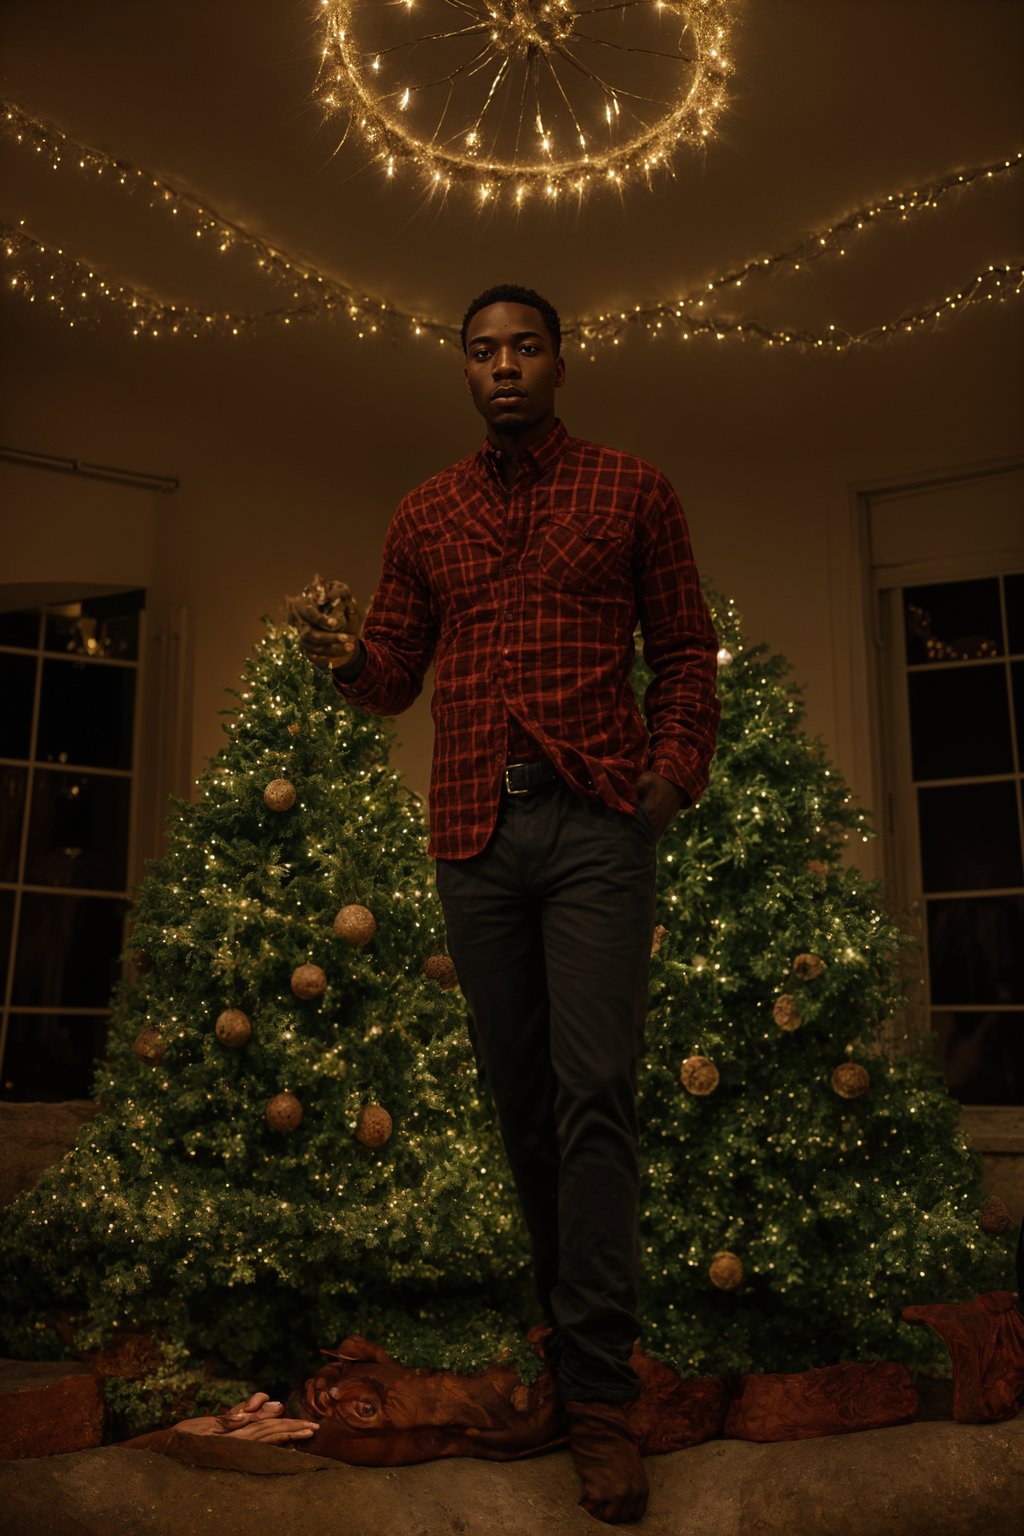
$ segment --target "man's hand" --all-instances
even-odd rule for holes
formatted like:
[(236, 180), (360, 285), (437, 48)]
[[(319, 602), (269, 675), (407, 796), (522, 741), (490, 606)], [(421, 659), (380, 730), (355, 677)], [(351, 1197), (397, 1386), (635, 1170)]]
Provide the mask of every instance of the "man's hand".
[(323, 581), (317, 574), (301, 594), (286, 599), (289, 621), (296, 627), (303, 650), (312, 664), (329, 668), (343, 666), (353, 659), (357, 649), (361, 615), (356, 601), (347, 585), (338, 581)]
[(669, 780), (651, 770), (647, 770), (640, 775), (637, 781), (638, 797), (650, 818), (656, 836), (659, 840), (675, 815), (689, 803), (688, 798)]
[(311, 1437), (318, 1427), (315, 1421), (282, 1418), (283, 1406), (279, 1401), (270, 1401), (266, 1393), (255, 1393), (247, 1402), (239, 1404), (223, 1415), (203, 1417), (182, 1421), (173, 1427), (180, 1431), (197, 1434), (232, 1435), (236, 1438), (274, 1443)]

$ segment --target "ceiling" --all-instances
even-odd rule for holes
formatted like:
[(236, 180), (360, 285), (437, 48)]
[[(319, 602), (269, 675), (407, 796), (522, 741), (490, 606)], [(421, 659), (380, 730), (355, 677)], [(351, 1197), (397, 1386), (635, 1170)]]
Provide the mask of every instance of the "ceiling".
[[(596, 192), (581, 206), (488, 210), (455, 191), (444, 202), (426, 199), (414, 171), (387, 181), (356, 134), (339, 148), (341, 123), (324, 122), (312, 99), (321, 40), (315, 4), (301, 0), (2, 0), (2, 92), (80, 140), (181, 183), (224, 213), (368, 293), (431, 317), (456, 321), (468, 297), (494, 280), (524, 281), (550, 292), (566, 317), (672, 297), (750, 256), (771, 253), (878, 195), (913, 186), (954, 168), (1002, 157), (1024, 144), (1020, 91), (1024, 6), (1004, 0), (741, 0), (731, 53), (736, 67), (717, 136), (703, 154), (679, 150), (674, 177), (616, 194)], [(742, 312), (788, 326), (836, 319), (855, 330), (927, 301), (982, 267), (1022, 251), (1020, 176), (980, 190), (900, 228), (861, 237), (844, 259), (823, 262), (811, 273), (780, 272), (752, 282)], [(56, 172), (5, 142), (0, 144), (0, 213), (126, 280), (176, 300), (258, 309), (268, 302), (267, 288), (238, 253), (221, 259), (177, 233), (163, 216), (72, 168)]]

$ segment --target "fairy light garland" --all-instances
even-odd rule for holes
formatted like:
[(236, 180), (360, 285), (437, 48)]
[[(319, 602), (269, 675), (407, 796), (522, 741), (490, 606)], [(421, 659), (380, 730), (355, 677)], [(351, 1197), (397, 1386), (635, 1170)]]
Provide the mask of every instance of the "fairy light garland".
[(321, 0), (324, 38), (316, 98), (327, 116), (342, 115), (390, 178), (403, 163), (416, 169), (432, 193), (463, 186), (485, 204), (504, 197), (519, 205), (531, 194), (551, 199), (568, 194), (579, 199), (599, 186), (615, 188), (668, 171), (680, 145), (705, 146), (723, 106), (729, 76), (728, 39), (738, 0), (477, 0), (402, 0), (390, 7), (350, 0)]
[[(134, 336), (242, 336), (262, 327), (337, 318), (347, 319), (359, 340), (401, 333), (458, 345), (459, 326), (436, 317), (418, 315), (354, 288), (290, 253), (165, 177), (77, 141), (12, 101), (0, 101), (0, 126), (17, 144), (45, 158), (55, 170), (66, 164), (147, 199), (150, 206), (207, 241), (219, 255), (235, 250), (252, 256), (258, 269), (288, 289), (286, 301), (258, 312), (234, 312), (171, 302), (140, 287), (117, 283), (90, 263), (32, 235), (24, 225), (0, 224), (4, 255), (14, 267), (6, 286), (28, 302), (52, 306), (71, 327), (96, 323), (102, 313), (120, 312)], [(564, 340), (595, 355), (598, 347), (618, 344), (629, 330), (644, 330), (653, 338), (675, 331), (684, 341), (706, 336), (757, 340), (766, 346), (837, 351), (878, 342), (939, 323), (955, 312), (988, 299), (1005, 300), (1021, 291), (1020, 263), (992, 263), (941, 298), (855, 335), (832, 323), (820, 331), (768, 326), (753, 318), (707, 312), (707, 295), (741, 287), (750, 279), (781, 268), (796, 272), (826, 255), (845, 256), (849, 240), (888, 221), (903, 222), (938, 205), (949, 193), (962, 193), (1021, 172), (1024, 150), (1010, 156), (950, 172), (921, 185), (878, 197), (776, 253), (753, 258), (670, 300), (584, 316), (563, 328)]]

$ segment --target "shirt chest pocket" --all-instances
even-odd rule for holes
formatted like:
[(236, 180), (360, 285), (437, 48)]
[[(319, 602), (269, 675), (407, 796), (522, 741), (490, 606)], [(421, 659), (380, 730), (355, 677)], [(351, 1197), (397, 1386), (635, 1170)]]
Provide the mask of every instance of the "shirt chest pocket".
[(604, 513), (568, 516), (555, 513), (552, 517), (543, 536), (539, 553), (540, 574), (545, 584), (564, 590), (583, 592), (606, 592), (630, 577), (632, 522), (626, 517)]

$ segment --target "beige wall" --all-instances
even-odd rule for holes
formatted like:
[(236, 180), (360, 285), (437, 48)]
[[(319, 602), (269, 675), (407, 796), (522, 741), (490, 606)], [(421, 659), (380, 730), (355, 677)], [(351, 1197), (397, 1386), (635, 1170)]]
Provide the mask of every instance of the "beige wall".
[[(444, 349), (418, 351), (412, 343), (358, 345), (331, 330), (235, 343), (141, 343), (73, 333), (15, 311), (9, 333), (22, 362), (3, 400), (3, 440), (17, 447), (176, 476), (181, 489), (160, 498), (92, 483), (73, 492), (67, 477), (18, 470), (23, 503), (32, 484), (32, 568), (13, 557), (9, 503), (2, 561), (17, 579), (41, 579), (39, 529), (49, 500), (56, 576), (71, 575), (67, 545), (57, 538), (71, 496), (82, 497), (77, 547), (83, 579), (119, 582), (145, 558), (151, 559), (151, 609), (158, 624), (178, 604), (187, 607), (194, 651), (194, 680), (188, 721), (193, 776), (221, 742), (218, 713), (258, 632), (261, 612), (281, 612), (282, 598), (316, 571), (344, 576), (364, 601), (373, 589), (387, 520), (403, 490), (476, 446), (481, 433), (465, 392), (458, 358)], [(684, 499), (702, 572), (740, 605), (749, 636), (787, 654), (807, 695), (809, 731), (819, 734), (865, 804), (871, 795), (871, 761), (864, 702), (869, 651), (856, 601), (856, 549), (850, 533), (850, 487), (1006, 456), (1022, 449), (1021, 323), (1013, 307), (992, 305), (957, 318), (942, 331), (841, 358), (769, 353), (752, 344), (652, 342), (639, 336), (592, 364), (571, 359), (560, 408), (571, 431), (633, 450), (665, 467)], [(415, 789), (427, 788), (432, 727), (425, 696), (399, 721), (398, 763)], [(134, 496), (141, 510), (133, 522), (122, 510)]]

